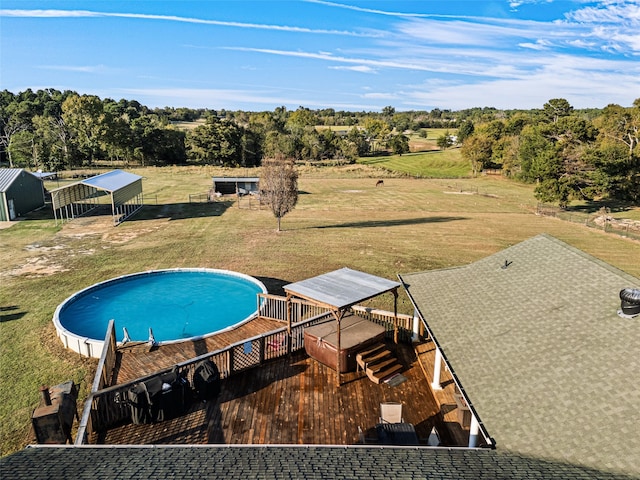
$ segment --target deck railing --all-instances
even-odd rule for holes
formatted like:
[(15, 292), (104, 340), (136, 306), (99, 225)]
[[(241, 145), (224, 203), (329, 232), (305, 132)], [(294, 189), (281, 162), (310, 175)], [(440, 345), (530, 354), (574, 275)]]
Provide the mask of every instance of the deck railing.
[[(202, 360), (211, 359), (218, 368), (221, 380), (244, 371), (261, 365), (267, 361), (282, 357), (304, 348), (304, 329), (333, 317), (329, 311), (320, 314), (292, 324), (289, 337), (286, 326), (233, 344), (221, 349), (207, 353), (167, 368), (122, 384), (107, 387), (91, 392), (86, 401), (75, 442), (77, 444), (87, 444), (90, 434), (107, 429), (114, 425), (131, 420), (131, 409), (124, 401), (127, 393), (134, 385), (170, 371), (174, 370), (192, 385), (196, 365)], [(389, 338), (394, 338), (394, 332), (398, 332), (397, 338), (401, 341), (411, 341), (412, 316), (398, 314), (396, 323), (393, 313), (361, 307), (353, 307), (354, 313), (386, 326)], [(305, 307), (300, 310), (302, 317), (310, 312)], [(105, 366), (111, 354), (105, 349)], [(99, 371), (100, 378), (106, 376)], [(105, 367), (103, 371), (112, 371)]]
[(126, 394), (134, 385), (175, 369), (178, 374), (193, 384), (193, 377), (196, 366), (201, 360), (210, 359), (218, 366), (220, 378), (224, 379), (248, 369), (258, 366), (267, 361), (281, 357), (304, 348), (304, 328), (327, 320), (328, 313), (292, 325), (291, 338), (287, 333), (287, 328), (283, 327), (233, 344), (221, 349), (207, 353), (176, 365), (133, 380), (129, 382), (92, 391), (86, 401), (75, 442), (77, 444), (87, 444), (89, 435), (131, 418), (131, 409), (124, 401)]
[(326, 314), (331, 310), (313, 303), (301, 299), (293, 298), (287, 300), (286, 297), (270, 294), (258, 294), (258, 317), (283, 322), (287, 322), (287, 309), (290, 308), (291, 322), (292, 324), (301, 322), (307, 319)]
[[(95, 377), (91, 389), (89, 397), (85, 406), (89, 404), (89, 401), (95, 393), (109, 386), (112, 378), (116, 362), (117, 346), (115, 330), (115, 323), (113, 319), (108, 322), (103, 349), (99, 360)], [(87, 415), (85, 421), (81, 421), (76, 437), (76, 443), (82, 444), (87, 430), (93, 430), (91, 419), (91, 415)]]
[[(392, 312), (390, 312), (356, 305), (350, 308), (358, 315), (372, 322), (385, 326), (386, 330), (386, 338), (392, 339), (397, 342), (410, 343), (416, 333), (420, 335), (424, 334), (422, 327), (418, 332), (414, 332), (414, 317), (404, 314), (397, 314), (396, 318)], [(420, 322), (420, 327), (423, 325)]]

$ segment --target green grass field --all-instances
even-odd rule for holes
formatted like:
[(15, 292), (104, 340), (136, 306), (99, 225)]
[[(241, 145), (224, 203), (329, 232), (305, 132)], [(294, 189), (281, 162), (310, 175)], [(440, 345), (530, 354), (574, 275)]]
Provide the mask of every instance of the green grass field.
[(418, 178), (463, 178), (471, 176), (469, 164), (461, 157), (459, 149), (448, 149), (443, 151), (437, 150), (411, 153), (400, 155), (396, 155), (373, 157), (361, 157), (357, 162), (365, 165), (372, 166), (392, 172)]
[[(88, 392), (96, 363), (63, 349), (51, 322), (56, 305), (78, 290), (115, 276), (152, 269), (183, 267), (207, 267), (233, 270), (261, 278), (268, 286), (297, 281), (346, 266), (394, 280), (399, 274), (468, 264), (544, 231), (633, 275), (640, 277), (640, 243), (591, 229), (579, 224), (535, 215), (532, 186), (518, 184), (498, 177), (431, 179), (386, 175), (383, 188), (374, 186), (381, 170), (369, 165), (350, 165), (339, 168), (300, 167), (298, 206), (282, 220), (283, 232), (276, 232), (276, 221), (271, 213), (244, 199), (239, 206), (233, 198), (209, 203), (189, 203), (189, 195), (203, 193), (210, 188), (212, 175), (257, 176), (259, 171), (222, 170), (209, 167), (169, 167), (132, 170), (143, 176), (143, 187), (148, 204), (133, 219), (113, 228), (106, 218), (82, 218), (57, 226), (48, 211), (38, 212), (0, 231), (0, 351), (0, 443), (3, 456), (23, 447), (28, 440), (30, 416), (39, 401), (39, 386), (56, 384), (72, 379), (82, 385), (81, 396)], [(403, 292), (398, 305), (402, 313), (414, 312)], [(392, 298), (381, 297), (373, 305), (391, 310)], [(625, 213), (638, 216), (638, 208)]]

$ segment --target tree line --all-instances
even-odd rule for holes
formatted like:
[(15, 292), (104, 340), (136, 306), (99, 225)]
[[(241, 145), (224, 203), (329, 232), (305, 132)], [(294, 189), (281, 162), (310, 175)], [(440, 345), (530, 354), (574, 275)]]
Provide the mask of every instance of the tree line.
[(359, 157), (390, 153), (402, 154), (409, 151), (408, 132), (424, 133), (426, 128), (445, 128), (454, 133), (441, 136), (436, 144), (443, 149), (460, 144), (462, 156), (468, 161), (473, 176), (487, 169), (498, 169), (506, 176), (521, 181), (535, 183), (535, 195), (542, 202), (555, 202), (564, 207), (572, 200), (606, 197), (637, 202), (640, 198), (640, 99), (636, 99), (631, 107), (609, 105), (602, 109), (574, 109), (566, 99), (551, 99), (538, 110), (501, 110), (489, 107), (453, 111), (443, 110), (396, 112), (393, 106), (384, 107), (381, 112), (352, 112), (300, 107), (292, 112), (281, 106), (271, 111), (256, 112), (166, 107), (151, 109), (134, 100), (118, 100), (51, 89), (33, 91), (29, 89), (17, 94), (5, 90), (0, 93), (0, 165), (56, 171), (100, 165), (104, 161), (117, 161), (123, 165), (160, 166), (164, 165), (205, 164), (233, 167), (258, 167), (265, 158), (287, 158), (296, 161), (354, 163)]
[(487, 168), (500, 169), (504, 175), (529, 183), (535, 183), (535, 197), (543, 202), (556, 202), (564, 208), (573, 200), (591, 200), (604, 197), (624, 201), (638, 202), (640, 198), (640, 98), (635, 100), (632, 106), (627, 108), (612, 103), (601, 110), (576, 111), (566, 99), (550, 99), (541, 109), (526, 111), (517, 111), (476, 122), (467, 119), (461, 122), (457, 138), (462, 143), (461, 154), (469, 161), (474, 175)]
[[(455, 127), (455, 117), (448, 111), (396, 113), (394, 107), (387, 107), (381, 112), (338, 112), (332, 109), (312, 110), (300, 106), (295, 112), (280, 106), (273, 111), (257, 112), (178, 108), (151, 109), (134, 100), (101, 99), (93, 95), (81, 95), (75, 92), (46, 89), (36, 91), (28, 90), (15, 94), (6, 90), (0, 92), (0, 162), (9, 166), (54, 171), (91, 166), (103, 161), (116, 161), (129, 165), (205, 164), (248, 167), (260, 165), (263, 158), (279, 156), (308, 161), (333, 160), (341, 162), (354, 162), (359, 157), (386, 151), (404, 153), (409, 151), (408, 137), (403, 134), (405, 130), (446, 125)], [(184, 122), (191, 122), (193, 128), (184, 128)]]

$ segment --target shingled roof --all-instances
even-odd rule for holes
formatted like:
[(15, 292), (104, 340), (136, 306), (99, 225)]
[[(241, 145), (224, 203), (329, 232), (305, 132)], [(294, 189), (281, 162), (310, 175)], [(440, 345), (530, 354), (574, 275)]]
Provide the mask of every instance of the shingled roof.
[(62, 447), (40, 446), (26, 449), (0, 460), (0, 472), (5, 479), (22, 480), (72, 478), (76, 480), (117, 479), (121, 480), (160, 479), (202, 480), (213, 479), (245, 480), (249, 479), (315, 479), (319, 480), (348, 479), (359, 480), (363, 479), (480, 480), (486, 479), (535, 480), (556, 478), (566, 480), (629, 480), (630, 477), (557, 462), (549, 462), (533, 458), (489, 450), (407, 448), (335, 447), (313, 446), (192, 446), (98, 447)]
[(620, 307), (619, 290), (640, 286), (639, 280), (548, 235), (539, 235), (472, 264), (462, 267), (400, 275), (402, 281), (481, 422), (500, 449), (536, 458), (640, 475), (640, 437), (637, 432), (638, 407), (640, 403), (640, 354), (640, 318), (623, 318), (616, 313)]

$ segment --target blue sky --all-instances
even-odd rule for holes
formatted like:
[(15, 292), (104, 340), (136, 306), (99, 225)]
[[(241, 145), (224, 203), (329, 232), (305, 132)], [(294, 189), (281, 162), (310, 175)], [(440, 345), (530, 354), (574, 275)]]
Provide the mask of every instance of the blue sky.
[(391, 105), (398, 111), (483, 107), (537, 109), (551, 98), (565, 98), (576, 108), (602, 107), (613, 102), (628, 107), (640, 94), (640, 1), (473, 0), (359, 1), (231, 1), (3, 0), (0, 9), (0, 88), (17, 93), (26, 89), (56, 88), (117, 99), (134, 99), (152, 108), (164, 106), (257, 111), (272, 110), (276, 107), (375, 111)]

